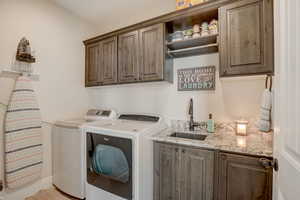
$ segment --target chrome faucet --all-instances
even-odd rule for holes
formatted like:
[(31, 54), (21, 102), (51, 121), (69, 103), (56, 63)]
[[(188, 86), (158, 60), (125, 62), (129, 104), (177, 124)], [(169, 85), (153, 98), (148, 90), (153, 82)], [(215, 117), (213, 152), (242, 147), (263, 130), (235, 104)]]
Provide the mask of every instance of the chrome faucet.
[(189, 106), (189, 110), (188, 114), (190, 115), (189, 130), (192, 131), (194, 131), (194, 129), (196, 126), (200, 126), (200, 124), (199, 124), (195, 122), (194, 123), (193, 110), (193, 100), (191, 97)]

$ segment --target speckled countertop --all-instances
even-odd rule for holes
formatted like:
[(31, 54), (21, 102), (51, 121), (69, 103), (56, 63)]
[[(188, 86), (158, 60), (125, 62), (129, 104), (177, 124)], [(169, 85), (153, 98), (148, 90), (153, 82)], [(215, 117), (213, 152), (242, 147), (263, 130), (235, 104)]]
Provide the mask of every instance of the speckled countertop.
[(228, 125), (221, 125), (217, 128), (215, 133), (207, 133), (204, 131), (199, 130), (191, 132), (184, 130), (176, 130), (179, 132), (188, 132), (192, 134), (204, 134), (208, 135), (204, 141), (170, 137), (170, 134), (174, 132), (171, 128), (153, 136), (152, 135), (152, 140), (157, 141), (178, 144), (196, 147), (199, 147), (212, 149), (231, 152), (240, 153), (258, 156), (263, 156), (272, 157), (273, 152), (272, 148), (273, 144), (273, 133), (264, 133), (252, 128), (249, 132), (247, 136), (237, 136), (232, 126)]

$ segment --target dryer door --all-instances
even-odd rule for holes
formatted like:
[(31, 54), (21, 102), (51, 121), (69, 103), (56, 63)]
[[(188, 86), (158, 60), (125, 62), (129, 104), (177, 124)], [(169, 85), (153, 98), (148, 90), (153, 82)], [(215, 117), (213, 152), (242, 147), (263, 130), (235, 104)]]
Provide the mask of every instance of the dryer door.
[(87, 182), (92, 185), (98, 188), (111, 193), (119, 196), (126, 199), (132, 199), (132, 141), (131, 139), (108, 136), (100, 134), (92, 133), (87, 133)]

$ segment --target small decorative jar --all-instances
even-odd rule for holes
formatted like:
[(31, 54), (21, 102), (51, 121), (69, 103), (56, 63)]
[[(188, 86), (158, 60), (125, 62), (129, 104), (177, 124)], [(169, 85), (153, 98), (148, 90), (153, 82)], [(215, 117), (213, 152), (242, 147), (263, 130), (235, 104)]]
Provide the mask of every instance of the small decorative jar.
[(193, 38), (196, 38), (201, 36), (200, 32), (200, 28), (201, 29), (199, 24), (195, 24), (193, 27)]
[(214, 19), (210, 22), (209, 27), (209, 34), (213, 35), (214, 34), (218, 34), (218, 21)]
[(184, 31), (184, 39), (188, 39), (192, 38), (193, 33), (193, 29), (188, 29)]
[(209, 35), (209, 26), (207, 22), (203, 22), (201, 25), (201, 31), (202, 29), (201, 34), (201, 36), (205, 36)]

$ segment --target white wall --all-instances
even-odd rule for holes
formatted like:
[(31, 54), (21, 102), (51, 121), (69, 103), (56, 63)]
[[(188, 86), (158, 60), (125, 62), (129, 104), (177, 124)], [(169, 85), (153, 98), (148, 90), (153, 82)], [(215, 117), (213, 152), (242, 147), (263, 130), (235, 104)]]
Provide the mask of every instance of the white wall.
[[(0, 0), (0, 70), (9, 69), (13, 62), (19, 40), (25, 35), (30, 41), (32, 48), (36, 51), (37, 63), (33, 65), (35, 69), (35, 73), (40, 74), (40, 81), (34, 84), (41, 109), (42, 115), (44, 121), (49, 121), (83, 115), (88, 107), (88, 94), (84, 86), (84, 49), (83, 40), (94, 35), (95, 31), (87, 22), (82, 20), (74, 15), (59, 7), (50, 1), (46, 0)], [(51, 176), (51, 128), (48, 126), (44, 126), (44, 166), (43, 177)]]
[(213, 65), (219, 68), (219, 54), (211, 54), (186, 58), (176, 59), (174, 63), (174, 84), (164, 82), (160, 83), (149, 83), (99, 87), (96, 89), (89, 89), (91, 105), (98, 107), (115, 108), (120, 112), (157, 113), (163, 115), (167, 120), (172, 119), (179, 119), (183, 120), (188, 119), (188, 103), (190, 98), (194, 97), (195, 120), (207, 120), (209, 113), (212, 113), (214, 117), (217, 121), (228, 121), (242, 118), (249, 119), (256, 118), (259, 113), (260, 100), (262, 92), (264, 88), (264, 77), (230, 78), (220, 80), (217, 70), (216, 91), (203, 91), (181, 92), (177, 92), (177, 70), (181, 68), (186, 68)]
[(74, 116), (85, 112), (87, 105), (87, 93), (84, 87), (84, 46), (82, 41), (90, 36), (94, 35), (94, 30), (85, 22), (70, 13), (47, 0), (1, 0), (0, 5), (0, 21), (1, 31), (0, 44), (0, 69), (9, 68), (14, 59), (18, 42), (24, 35), (30, 40), (32, 48), (36, 51), (37, 62), (34, 66), (36, 73), (40, 74), (40, 81), (35, 84), (38, 94), (40, 104), (44, 120), (54, 120), (63, 117)]

